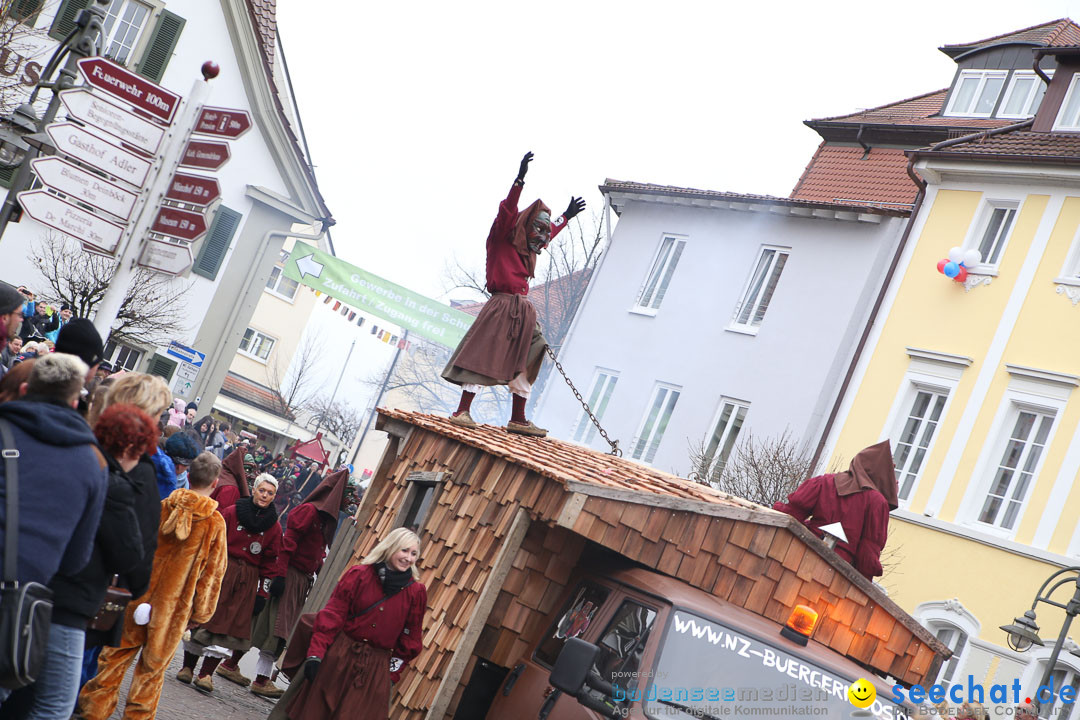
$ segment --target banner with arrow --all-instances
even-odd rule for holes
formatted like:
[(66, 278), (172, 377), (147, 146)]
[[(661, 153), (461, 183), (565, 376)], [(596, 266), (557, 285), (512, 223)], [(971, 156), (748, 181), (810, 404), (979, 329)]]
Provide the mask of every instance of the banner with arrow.
[(412, 335), (419, 336), (453, 349), (458, 344), (475, 317), (391, 282), (304, 243), (296, 242), (282, 271), (285, 276), (350, 305), (363, 312), (384, 319), (410, 331)]

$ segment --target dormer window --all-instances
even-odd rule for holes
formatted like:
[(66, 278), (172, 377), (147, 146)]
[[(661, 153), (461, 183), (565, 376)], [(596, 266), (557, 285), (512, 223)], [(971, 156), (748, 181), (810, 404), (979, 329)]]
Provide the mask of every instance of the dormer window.
[(1054, 130), (1063, 130), (1080, 131), (1080, 73), (1075, 73), (1072, 78), (1054, 126)]
[[(1005, 118), (1024, 119), (1035, 115), (1041, 103), (1047, 87), (1043, 80), (1032, 71), (1024, 71), (1018, 70), (1014, 72), (1003, 102), (997, 113), (998, 117)], [(1045, 71), (1049, 77), (1053, 77), (1053, 70)]]
[(966, 70), (961, 72), (954, 87), (946, 114), (951, 116), (990, 117), (999, 97), (1007, 75), (1007, 71), (989, 70)]

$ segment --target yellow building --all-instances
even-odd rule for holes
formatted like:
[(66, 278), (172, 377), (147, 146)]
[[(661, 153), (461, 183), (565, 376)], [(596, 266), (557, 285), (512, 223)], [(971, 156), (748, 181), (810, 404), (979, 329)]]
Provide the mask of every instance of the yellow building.
[[(841, 399), (823, 456), (832, 467), (843, 467), (858, 450), (884, 438), (892, 441), (902, 503), (892, 517), (882, 582), (895, 600), (957, 650), (956, 658), (942, 667), (940, 682), (1010, 683), (1017, 677), (1029, 693), (1037, 686), (1062, 623), (1062, 612), (1041, 602), (1036, 609), (1044, 645), (1020, 654), (1009, 649), (1001, 627), (1029, 608), (1044, 580), (1058, 569), (1080, 563), (1080, 205), (1080, 48), (1037, 48), (1034, 56), (1055, 68), (1049, 87), (1032, 85), (1024, 102), (1008, 105), (1020, 82), (1020, 71), (1003, 73), (987, 112), (1001, 118), (1001, 108), (1022, 105), (1034, 118), (1003, 128), (908, 154), (927, 184), (867, 343), (854, 365), (850, 389)], [(980, 259), (963, 283), (945, 277), (935, 266), (955, 247), (979, 251)], [(1055, 668), (1056, 684), (1080, 685), (1080, 648), (1070, 641)], [(974, 93), (985, 92), (989, 71), (967, 70), (968, 76), (982, 78)], [(1079, 718), (1080, 710), (1066, 705), (1051, 717)], [(1053, 596), (1063, 604), (1077, 587), (1070, 582)], [(952, 93), (964, 92), (960, 72)]]

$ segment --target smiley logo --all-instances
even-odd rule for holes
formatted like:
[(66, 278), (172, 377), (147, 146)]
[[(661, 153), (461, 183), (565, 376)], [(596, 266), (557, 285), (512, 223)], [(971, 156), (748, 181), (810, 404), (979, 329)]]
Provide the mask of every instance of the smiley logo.
[(876, 690), (870, 682), (861, 678), (852, 683), (848, 690), (848, 698), (852, 705), (858, 708), (867, 708), (876, 700)]

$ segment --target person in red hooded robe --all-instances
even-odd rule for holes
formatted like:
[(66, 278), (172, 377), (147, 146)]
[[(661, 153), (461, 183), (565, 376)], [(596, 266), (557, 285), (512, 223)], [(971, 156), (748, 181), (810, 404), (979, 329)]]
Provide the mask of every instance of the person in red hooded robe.
[(512, 415), (506, 427), (509, 432), (542, 437), (548, 433), (526, 419), (525, 408), (533, 383), (538, 375), (547, 345), (538, 323), (535, 309), (527, 298), (529, 281), (534, 275), (537, 257), (570, 220), (585, 208), (582, 198), (572, 198), (564, 214), (552, 223), (550, 209), (538, 199), (523, 211), (517, 209), (525, 175), (534, 155), (530, 151), (522, 159), (517, 176), (506, 199), (501, 202), (498, 213), (487, 238), (486, 282), (490, 297), (456, 349), (442, 373), (444, 379), (463, 388), (458, 410), (451, 415), (451, 423), (466, 427), (476, 427), (470, 413), (472, 399), (486, 386), (507, 385), (512, 393)]
[(222, 462), (222, 471), (219, 477), (218, 484), (210, 498), (218, 501), (218, 510), (222, 511), (234, 505), (240, 497), (250, 497), (250, 491), (243, 461), (244, 452), (240, 449), (235, 449)]
[(777, 502), (772, 507), (796, 518), (821, 537), (821, 526), (840, 522), (847, 540), (836, 543), (835, 552), (868, 579), (882, 575), (880, 555), (887, 538), (889, 512), (898, 507), (898, 493), (890, 442), (884, 441), (863, 449), (853, 459), (847, 471), (836, 474), (826, 474), (804, 480), (788, 498), (787, 503)]

